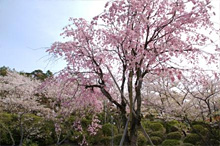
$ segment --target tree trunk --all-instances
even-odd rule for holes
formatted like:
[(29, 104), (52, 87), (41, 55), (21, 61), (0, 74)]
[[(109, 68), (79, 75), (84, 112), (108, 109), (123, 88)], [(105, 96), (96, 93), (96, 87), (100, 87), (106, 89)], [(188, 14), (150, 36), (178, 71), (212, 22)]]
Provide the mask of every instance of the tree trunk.
[[(126, 103), (125, 106), (122, 107), (124, 107), (122, 111), (121, 109), (122, 118), (123, 126), (124, 129), (126, 126), (127, 120), (128, 120), (126, 116)], [(125, 136), (124, 141), (124, 145), (128, 145), (130, 142), (128, 134), (128, 132), (127, 130)]]
[(23, 144), (24, 133), (23, 129), (22, 118), (23, 114), (22, 113), (19, 117), (19, 124), (20, 128), (19, 126), (20, 130), (20, 139), (19, 146), (22, 146)]
[(130, 137), (130, 142), (131, 146), (136, 146), (137, 145), (137, 141), (138, 135), (137, 134), (138, 128), (140, 125), (140, 120), (135, 117), (135, 115), (133, 115), (131, 121)]

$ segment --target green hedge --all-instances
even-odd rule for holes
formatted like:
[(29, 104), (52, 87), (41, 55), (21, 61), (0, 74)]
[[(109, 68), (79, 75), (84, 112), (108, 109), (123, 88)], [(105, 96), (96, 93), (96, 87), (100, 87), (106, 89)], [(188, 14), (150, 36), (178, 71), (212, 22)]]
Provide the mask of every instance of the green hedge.
[[(33, 114), (24, 114), (21, 119), (23, 124), (24, 136), (24, 137), (23, 141), (28, 145), (32, 144), (45, 145), (49, 145), (54, 143), (56, 138), (55, 137), (55, 131), (54, 124), (50, 121), (46, 121), (42, 118)], [(1, 113), (0, 114), (0, 144), (5, 145), (12, 145), (12, 140), (10, 136), (8, 131), (10, 131), (15, 142), (15, 144), (19, 144), (20, 140), (20, 129), (18, 117), (16, 114), (12, 114), (3, 112)], [(32, 129), (31, 131), (29, 130)]]
[(192, 133), (197, 133), (197, 132), (204, 136), (207, 136), (209, 133), (208, 129), (203, 126), (204, 125), (200, 125), (196, 124), (198, 125), (193, 125)]
[(185, 137), (184, 142), (185, 143), (190, 143), (195, 145), (197, 142), (201, 141), (201, 138), (196, 134), (190, 133), (192, 134), (189, 134)]
[(113, 129), (113, 134), (116, 135), (117, 133), (117, 127), (116, 126), (109, 123), (102, 125), (102, 131), (104, 136), (112, 136), (112, 131)]
[(167, 135), (167, 139), (171, 139), (180, 140), (182, 135), (181, 134), (180, 132), (172, 132), (168, 134)]
[(141, 133), (138, 133), (138, 146), (145, 146), (147, 143), (146, 137)]
[(155, 132), (151, 132), (150, 134), (151, 138), (153, 136), (161, 137), (159, 138), (164, 139), (165, 134), (163, 132), (159, 131), (153, 131)]
[[(152, 137), (150, 137), (152, 142), (153, 142), (154, 145), (158, 145), (162, 143), (162, 139), (160, 137), (154, 136)], [(148, 144), (150, 144), (149, 141)]]
[(171, 140), (167, 140), (163, 141), (162, 146), (179, 146), (180, 145), (180, 141), (179, 140), (175, 140), (169, 139)]

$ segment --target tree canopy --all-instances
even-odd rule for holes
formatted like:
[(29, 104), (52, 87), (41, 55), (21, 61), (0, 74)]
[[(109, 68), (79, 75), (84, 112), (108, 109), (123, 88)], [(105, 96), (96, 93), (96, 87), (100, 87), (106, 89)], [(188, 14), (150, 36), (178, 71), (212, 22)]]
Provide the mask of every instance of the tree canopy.
[(218, 60), (218, 53), (219, 47), (214, 48), (204, 47), (209, 44), (214, 44), (214, 40), (200, 30), (204, 30), (209, 34), (218, 34), (210, 19), (213, 14), (210, 0), (153, 0), (149, 1), (145, 0), (114, 0), (106, 3), (104, 12), (97, 16), (96, 15), (90, 23), (82, 18), (76, 19), (70, 17), (70, 24), (64, 28), (64, 32), (61, 35), (69, 40), (65, 42), (55, 42), (48, 51), (51, 54), (64, 57), (68, 65), (60, 72), (59, 79), (68, 81), (77, 82), (81, 88), (87, 89), (91, 95), (95, 93), (101, 93), (120, 110), (122, 115), (124, 115), (124, 125), (126, 125), (127, 118), (127, 113), (130, 113), (130, 131), (125, 136), (125, 141), (132, 145), (136, 145), (137, 135), (137, 129), (140, 125), (141, 117), (141, 110), (143, 97), (142, 94), (142, 86), (144, 78), (152, 74), (156, 75), (165, 74), (172, 80), (181, 80), (183, 74), (196, 79), (196, 76), (201, 75), (204, 70), (199, 64), (201, 60), (205, 60), (209, 65), (215, 65)]

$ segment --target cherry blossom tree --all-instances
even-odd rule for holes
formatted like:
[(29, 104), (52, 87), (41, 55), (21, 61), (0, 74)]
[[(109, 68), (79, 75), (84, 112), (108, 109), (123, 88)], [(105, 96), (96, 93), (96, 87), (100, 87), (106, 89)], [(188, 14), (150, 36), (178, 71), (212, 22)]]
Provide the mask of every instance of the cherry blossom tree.
[[(64, 142), (68, 138), (70, 138), (73, 130), (80, 135), (75, 136), (77, 140), (77, 137), (84, 136), (83, 140), (78, 143), (87, 143), (86, 139), (84, 134), (87, 132), (95, 136), (100, 127), (97, 117), (95, 115), (102, 111), (102, 102), (103, 98), (101, 93), (98, 91), (91, 91), (81, 87), (77, 80), (69, 79), (65, 80), (61, 77), (67, 74), (63, 72), (64, 73), (49, 79), (40, 86), (38, 91), (40, 96), (44, 96), (44, 101), (51, 110), (53, 111), (51, 115), (48, 115), (48, 118), (53, 120), (55, 125), (55, 129), (57, 138), (57, 144), (59, 145)], [(93, 115), (92, 122), (88, 125), (87, 130), (77, 127), (81, 125), (81, 121), (87, 114)]]
[[(29, 138), (35, 134), (35, 138), (39, 138), (46, 133), (39, 133), (43, 130), (40, 130), (43, 125), (39, 126), (39, 122), (35, 123), (36, 118), (38, 121), (41, 116), (45, 121), (47, 120), (54, 124), (56, 135), (57, 140), (57, 144), (63, 143), (66, 139), (70, 137), (72, 133), (71, 132), (77, 128), (73, 126), (73, 122), (79, 121), (87, 114), (94, 115), (89, 126), (83, 130), (92, 135), (96, 135), (101, 126), (98, 119), (95, 115), (102, 110), (102, 95), (98, 92), (87, 90), (84, 88), (80, 87), (76, 81), (60, 80), (59, 77), (54, 77), (48, 78), (48, 81), (42, 83), (41, 79), (37, 80), (34, 76), (25, 75), (28, 73), (20, 73), (7, 69), (6, 74), (0, 76), (0, 110), (8, 113), (15, 114), (18, 119), (17, 126), (13, 125), (14, 127), (11, 129), (15, 129), (19, 126), (18, 130), (20, 133), (20, 145), (22, 145), (24, 139)], [(0, 123), (0, 126), (9, 133), (14, 144), (16, 143), (11, 132), (10, 129)], [(75, 116), (77, 118), (73, 120), (71, 116)], [(82, 135), (86, 132), (81, 132)], [(86, 142), (86, 139), (83, 141)]]
[(219, 122), (217, 121), (213, 121), (214, 118), (219, 111), (219, 104), (220, 102), (218, 98), (220, 93), (219, 86), (219, 79), (212, 77), (208, 74), (199, 77), (198, 81), (199, 80), (203, 82), (193, 82), (196, 81), (184, 76), (180, 82), (179, 80), (172, 82), (169, 77), (160, 75), (160, 76), (152, 76), (148, 78), (145, 78), (144, 86), (143, 91), (144, 100), (144, 104), (146, 108), (145, 110), (149, 115), (150, 110), (153, 110), (153, 114), (156, 116), (166, 120), (176, 119), (179, 120), (184, 121), (186, 118), (191, 121), (195, 121), (198, 120), (206, 122)]
[[(137, 136), (137, 130), (140, 125), (141, 117), (143, 79), (150, 74), (154, 74), (167, 73), (171, 80), (180, 79), (183, 73), (187, 72), (193, 76), (197, 76), (204, 70), (197, 64), (202, 60), (210, 64), (215, 64), (217, 60), (216, 53), (218, 46), (210, 51), (210, 48), (205, 45), (212, 44), (216, 41), (211, 39), (208, 34), (213, 34), (217, 32), (209, 18), (213, 15), (210, 0), (153, 0), (149, 1), (143, 0), (114, 0), (106, 3), (104, 12), (97, 16), (90, 22), (88, 22), (82, 18), (76, 19), (70, 17), (70, 24), (64, 28), (64, 32), (61, 35), (69, 41), (63, 42), (55, 42), (48, 51), (49, 53), (66, 60), (67, 66), (63, 69), (61, 79), (67, 80), (77, 81), (79, 86), (91, 91), (100, 92), (122, 112), (124, 127), (128, 119), (130, 119), (130, 128), (129, 132), (125, 132), (125, 142), (136, 146)], [(205, 34), (200, 30), (206, 30)], [(128, 112), (130, 118), (127, 117)]]
[[(39, 132), (40, 127), (35, 126), (36, 123), (28, 124), (32, 126), (30, 127), (26, 128), (25, 124), (26, 122), (30, 122), (34, 120), (33, 117), (28, 116), (28, 114), (38, 113), (36, 114), (39, 116), (45, 117), (51, 112), (53, 112), (48, 108), (47, 108), (39, 102), (39, 97), (35, 95), (37, 88), (41, 83), (41, 82), (19, 74), (18, 72), (14, 71), (12, 71), (8, 69), (6, 75), (4, 76), (0, 76), (0, 108), (2, 111), (17, 115), (18, 120), (18, 124), (20, 135), (20, 144), (18, 145), (22, 145), (24, 138), (26, 138), (29, 136), (33, 135), (33, 133), (38, 133), (39, 138), (41, 135)], [(11, 138), (13, 138), (12, 135)], [(10, 133), (9, 129), (8, 130)]]

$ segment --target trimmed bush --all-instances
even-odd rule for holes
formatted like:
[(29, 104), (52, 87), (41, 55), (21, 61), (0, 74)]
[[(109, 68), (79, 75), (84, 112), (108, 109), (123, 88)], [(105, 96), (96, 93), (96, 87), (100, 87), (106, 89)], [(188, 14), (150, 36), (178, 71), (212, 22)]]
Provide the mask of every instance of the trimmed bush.
[(138, 136), (138, 146), (145, 146), (147, 143), (147, 141), (145, 137), (142, 133), (139, 133)]
[(168, 139), (170, 140), (167, 140), (163, 141), (162, 146), (179, 146), (180, 145), (180, 141), (178, 140)]
[(180, 130), (175, 126), (172, 126), (170, 127), (169, 128), (169, 132), (176, 132)]
[(108, 136), (107, 137), (103, 137), (100, 139), (100, 143), (102, 143), (99, 145), (111, 145), (111, 143), (112, 137)]
[(173, 121), (168, 121), (167, 124), (174, 126), (174, 125), (178, 125), (180, 123), (176, 120), (171, 120)]
[[(152, 142), (153, 142), (154, 145), (158, 145), (162, 143), (162, 139), (160, 137), (154, 136), (152, 137), (150, 137)], [(149, 141), (148, 144), (150, 144)]]
[(160, 139), (164, 139), (164, 133), (160, 131), (155, 131), (151, 133), (150, 132), (150, 136), (156, 136), (162, 138)]
[(114, 144), (117, 145), (119, 145), (122, 138), (122, 134), (121, 134), (114, 136), (114, 137), (113, 141), (114, 139)]
[(197, 133), (197, 132), (204, 136), (205, 136), (209, 133), (208, 129), (201, 125), (193, 125), (193, 128), (192, 133)]
[(109, 123), (105, 124), (102, 126), (102, 131), (104, 136), (112, 136), (112, 127), (113, 129), (114, 135), (118, 134), (117, 133), (117, 129), (116, 126)]
[(180, 140), (181, 138), (181, 133), (179, 132), (172, 132), (168, 134), (167, 135), (167, 139), (171, 139)]
[(88, 141), (89, 145), (100, 145), (101, 144), (100, 140), (103, 139), (103, 135), (101, 130), (99, 130), (95, 136), (93, 135), (89, 135), (88, 138), (87, 143)]
[(173, 132), (179, 131), (179, 129), (177, 128), (179, 124), (179, 122), (175, 120), (171, 121), (170, 121), (165, 124), (166, 130), (168, 133)]
[(201, 138), (196, 134), (190, 133), (192, 134), (188, 134), (184, 140), (184, 143), (190, 143), (195, 145), (195, 144), (201, 140)]
[(189, 143), (183, 143), (183, 146), (195, 146), (193, 144)]
[(150, 128), (154, 131), (164, 131), (164, 128), (162, 124), (160, 123), (152, 123), (151, 125), (150, 123)]

